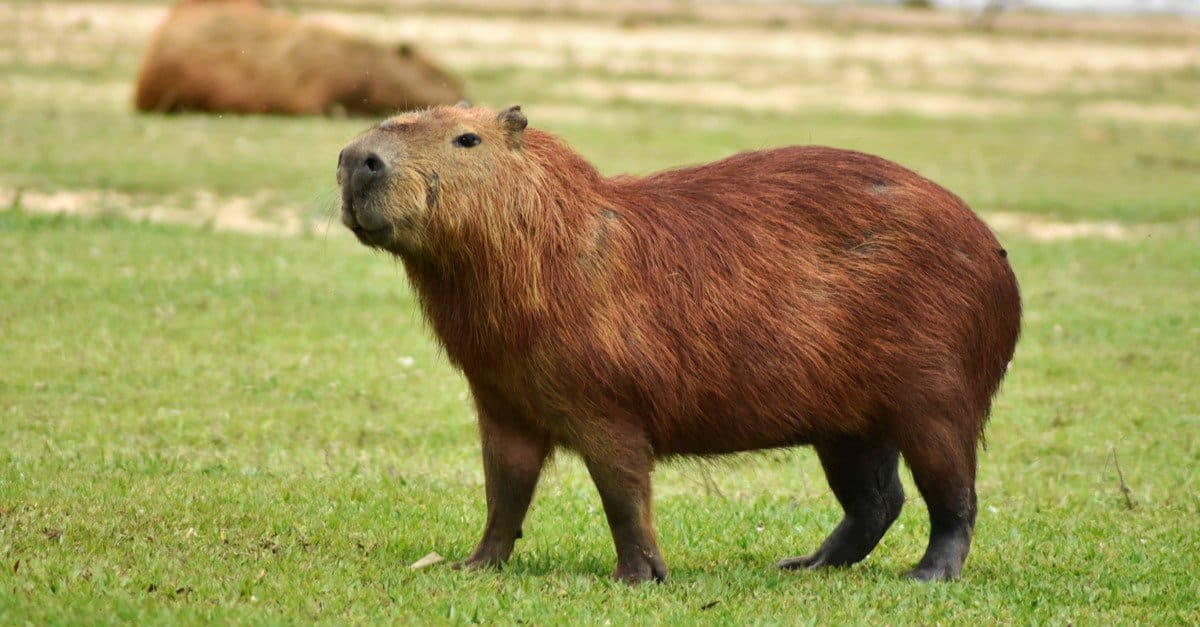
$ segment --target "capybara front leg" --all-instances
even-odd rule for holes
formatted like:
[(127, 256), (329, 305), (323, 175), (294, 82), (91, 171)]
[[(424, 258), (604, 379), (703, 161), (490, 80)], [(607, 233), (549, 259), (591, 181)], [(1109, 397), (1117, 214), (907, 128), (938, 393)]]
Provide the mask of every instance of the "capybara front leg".
[(471, 557), (455, 565), (456, 568), (469, 567), (499, 567), (510, 557), (516, 539), (522, 536), (521, 527), (545, 461), (552, 449), (552, 442), (547, 435), (523, 428), (481, 408), (479, 414), (480, 431), (482, 444), (488, 516), (483, 535)]
[(658, 547), (652, 524), (650, 473), (652, 469), (652, 454), (648, 443), (639, 442), (617, 441), (603, 453), (584, 457), (589, 472), (599, 491), (616, 549), (617, 563), (613, 578), (628, 583), (638, 583), (649, 580), (666, 581), (667, 569)]
[(815, 447), (823, 467), (827, 480), (844, 511), (844, 518), (819, 548), (808, 556), (784, 559), (779, 565), (783, 568), (792, 569), (806, 568), (811, 569), (827, 566), (848, 566), (865, 558), (875, 547), (899, 514), (904, 501), (904, 495), (898, 472), (899, 449), (890, 441), (849, 440), (819, 444)]
[(923, 445), (905, 446), (903, 450), (904, 457), (912, 472), (914, 480), (926, 503), (930, 519), (929, 543), (925, 554), (908, 576), (919, 581), (954, 580), (959, 577), (970, 548), (976, 516), (976, 496), (974, 486), (976, 455), (974, 438), (965, 435), (959, 439), (960, 446), (933, 447), (928, 442), (954, 442), (953, 438), (928, 438)]

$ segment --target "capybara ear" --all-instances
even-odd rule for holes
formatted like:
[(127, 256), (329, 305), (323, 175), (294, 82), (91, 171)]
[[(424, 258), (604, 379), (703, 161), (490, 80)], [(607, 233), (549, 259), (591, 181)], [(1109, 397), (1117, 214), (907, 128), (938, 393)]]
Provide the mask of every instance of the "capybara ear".
[(527, 119), (521, 111), (520, 105), (514, 105), (502, 111), (498, 114), (497, 119), (506, 132), (510, 146), (515, 148), (520, 146), (522, 134), (528, 123)]
[(457, 102), (454, 106), (457, 108), (465, 109), (469, 109), (471, 106), (470, 100), (462, 99)]
[(409, 58), (413, 56), (415, 52), (415, 50), (412, 44), (407, 42), (404, 42), (397, 45), (395, 49), (398, 55), (405, 58)]

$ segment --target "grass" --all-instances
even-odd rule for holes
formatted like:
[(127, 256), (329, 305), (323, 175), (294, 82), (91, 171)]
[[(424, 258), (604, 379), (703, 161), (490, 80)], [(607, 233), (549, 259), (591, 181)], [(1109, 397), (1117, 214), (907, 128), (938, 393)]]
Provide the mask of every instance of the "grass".
[[(76, 622), (96, 617), (133, 621), (251, 621), (496, 620), (501, 622), (739, 620), (770, 622), (1195, 622), (1200, 596), (1191, 573), (1200, 565), (1197, 426), (1200, 404), (1192, 391), (1200, 296), (1179, 287), (1200, 281), (1200, 254), (1193, 238), (1162, 235), (1153, 247), (1132, 243), (1007, 241), (1028, 299), (1025, 336), (994, 416), (980, 477), (981, 517), (976, 545), (962, 583), (922, 587), (898, 578), (921, 552), (928, 523), (916, 491), (898, 524), (864, 566), (816, 575), (775, 572), (776, 559), (814, 547), (839, 517), (810, 451), (775, 452), (702, 467), (671, 463), (657, 473), (659, 531), (674, 577), (669, 584), (628, 590), (607, 582), (612, 553), (597, 497), (577, 459), (563, 456), (545, 479), (514, 562), (504, 573), (458, 573), (441, 565), (413, 572), (406, 566), (432, 550), (452, 558), (467, 554), (482, 523), (481, 475), (470, 407), (461, 379), (448, 367), (417, 320), (418, 314), (398, 266), (342, 237), (264, 238), (108, 220), (39, 217), (9, 210), (0, 216), (0, 278), (9, 288), (1, 313), (5, 370), (0, 397), (7, 433), (0, 478), (0, 622)], [(1136, 507), (1128, 510), (1112, 458), (1115, 449)], [(705, 473), (720, 486), (722, 496), (702, 490)]]
[[(921, 586), (900, 578), (923, 551), (928, 522), (915, 488), (901, 518), (866, 562), (849, 570), (788, 574), (772, 568), (777, 559), (814, 549), (840, 517), (811, 450), (775, 451), (704, 464), (666, 463), (655, 474), (657, 525), (672, 580), (632, 589), (609, 582), (614, 556), (598, 497), (578, 459), (563, 454), (543, 481), (512, 563), (503, 573), (460, 573), (440, 564), (416, 571), (407, 566), (432, 551), (456, 560), (470, 552), (484, 521), (482, 478), (473, 413), (464, 384), (426, 332), (400, 266), (336, 229), (327, 235), (257, 236), (129, 220), (123, 202), (181, 205), (215, 192), (218, 205), (253, 196), (266, 214), (287, 207), (316, 222), (330, 219), (336, 196), (331, 173), (338, 148), (371, 121), (229, 116), (141, 116), (130, 113), (128, 80), (138, 59), (81, 24), (61, 36), (86, 47), (44, 59), (35, 45), (0, 44), (0, 190), (100, 192), (115, 199), (94, 219), (38, 214), (17, 198), (0, 211), (0, 599), (0, 623), (606, 623), (1200, 623), (1200, 483), (1200, 403), (1193, 374), (1200, 370), (1200, 190), (1195, 183), (1200, 136), (1194, 124), (1153, 120), (1124, 121), (1078, 116), (1076, 106), (1100, 92), (1053, 91), (1034, 98), (1026, 115), (932, 117), (899, 112), (854, 116), (832, 105), (784, 113), (574, 96), (569, 83), (577, 73), (608, 81), (631, 78), (597, 68), (530, 70), (500, 60), (463, 69), (477, 99), (493, 105), (520, 99), (533, 123), (560, 133), (606, 172), (643, 172), (781, 143), (824, 143), (883, 153), (942, 182), (980, 209), (1062, 220), (1117, 220), (1137, 236), (1044, 241), (1002, 232), (1027, 303), (1023, 339), (995, 409), (979, 473), (979, 531), (961, 583)], [(1103, 97), (1153, 103), (1191, 102), (1194, 68), (1103, 81)], [(31, 42), (29, 23), (0, 23)]]
[[(1113, 219), (1129, 222), (1173, 222), (1200, 215), (1200, 189), (1196, 184), (1200, 138), (1173, 126), (1084, 122), (1058, 115), (1029, 119), (932, 119), (900, 114), (862, 117), (816, 112), (803, 116), (651, 106), (634, 103), (608, 105), (601, 125), (584, 120), (549, 120), (544, 126), (564, 136), (606, 172), (645, 172), (671, 165), (699, 162), (782, 142), (836, 145), (887, 155), (956, 190), (980, 209), (1024, 212), (1070, 219)], [(315, 216), (330, 206), (334, 164), (339, 148), (369, 123), (355, 119), (306, 124), (285, 118), (237, 116), (132, 116), (117, 105), (90, 113), (81, 102), (49, 108), (17, 102), (0, 111), (0, 126), (11, 149), (0, 154), (0, 183), (19, 188), (99, 188), (145, 195), (209, 189), (228, 196), (269, 192), (282, 203), (302, 207)], [(637, 148), (612, 143), (616, 129)], [(539, 105), (525, 106), (535, 122)]]
[[(652, 104), (621, 97), (621, 81), (652, 81), (656, 67), (677, 67), (681, 62), (673, 52), (648, 53), (634, 63), (635, 71), (567, 61), (561, 66), (531, 69), (501, 57), (460, 67), (473, 99), (496, 107), (520, 101), (534, 124), (561, 134), (606, 172), (646, 172), (783, 143), (819, 143), (859, 149), (891, 157), (950, 187), (983, 211), (1012, 211), (1073, 220), (1116, 220), (1124, 222), (1176, 222), (1200, 215), (1200, 135), (1194, 122), (1139, 118), (1129, 121), (1081, 114), (1088, 106), (1113, 101), (1138, 106), (1166, 105), (1187, 110), (1197, 98), (1196, 63), (1153, 71), (1115, 70), (1107, 74), (1085, 69), (1041, 84), (1027, 72), (982, 65), (888, 65), (847, 52), (845, 59), (782, 66), (750, 51), (741, 61), (720, 60), (698, 65), (699, 80), (743, 83), (740, 67), (758, 68), (769, 84), (829, 85), (830, 103), (776, 112), (684, 103)], [(132, 84), (142, 40), (119, 41), (86, 18), (39, 39), (37, 19), (16, 17), (0, 15), (0, 24), (22, 35), (5, 49), (0, 76), (10, 86), (0, 94), (0, 186), (12, 189), (102, 189), (150, 197), (203, 191), (235, 196), (264, 195), (264, 205), (296, 207), (315, 219), (331, 206), (334, 157), (344, 142), (372, 122), (365, 119), (305, 121), (275, 117), (235, 116), (131, 116)], [(874, 87), (967, 100), (996, 96), (993, 78), (1035, 85), (1037, 94), (1009, 98), (1029, 105), (1018, 113), (940, 116), (895, 112), (850, 116), (836, 99), (856, 91), (831, 77), (863, 71)], [(578, 79), (616, 84), (612, 97), (580, 98), (575, 89)], [(1024, 42), (1028, 34), (973, 34), (981, 41)], [(55, 55), (39, 51), (52, 36), (72, 44)], [(689, 73), (658, 73), (663, 83), (687, 81)], [(1141, 47), (1145, 34), (1134, 31), (1121, 43)], [(969, 77), (961, 86), (946, 76)]]

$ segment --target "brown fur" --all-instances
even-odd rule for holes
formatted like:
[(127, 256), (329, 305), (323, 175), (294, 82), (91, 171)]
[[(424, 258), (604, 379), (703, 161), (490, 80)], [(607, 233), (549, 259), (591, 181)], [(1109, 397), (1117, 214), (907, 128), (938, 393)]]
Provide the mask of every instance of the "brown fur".
[[(470, 383), (480, 418), (489, 515), (483, 538), (467, 565), (497, 565), (508, 559), (545, 459), (558, 446), (581, 455), (599, 489), (618, 552), (617, 578), (633, 581), (666, 577), (652, 527), (649, 475), (655, 459), (681, 455), (711, 455), (805, 444), (814, 445), (846, 518), (814, 554), (782, 562), (788, 568), (851, 564), (866, 557), (898, 514), (904, 498), (896, 468), (902, 453), (927, 503), (932, 521), (928, 551), (911, 575), (919, 579), (955, 579), (965, 560), (974, 526), (976, 452), (992, 398), (1012, 357), (1019, 331), (1020, 297), (1006, 254), (984, 223), (955, 195), (897, 164), (866, 154), (811, 145), (745, 153), (714, 163), (639, 177), (605, 178), (555, 136), (529, 128), (517, 107), (497, 114), (483, 109), (440, 108), (390, 119), (349, 144), (339, 158), (338, 179), (343, 191), (343, 220), (363, 242), (400, 256), (435, 334)], [(453, 143), (467, 132), (482, 139), (474, 148)]]
[(286, 15), (266, 9), (253, 0), (185, 0), (174, 7), (154, 35), (146, 53), (136, 86), (135, 105), (139, 110), (169, 112), (186, 110), (249, 113), (320, 114), (332, 113), (381, 114), (458, 102), (464, 96), (458, 82), (408, 45), (386, 46), (355, 38), (322, 26), (299, 22)]

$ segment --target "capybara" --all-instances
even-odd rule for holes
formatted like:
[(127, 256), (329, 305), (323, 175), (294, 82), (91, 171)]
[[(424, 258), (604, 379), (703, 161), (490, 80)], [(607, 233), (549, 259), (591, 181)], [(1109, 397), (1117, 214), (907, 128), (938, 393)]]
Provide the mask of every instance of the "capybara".
[(460, 83), (408, 44), (389, 46), (354, 38), (327, 27), (298, 21), (285, 14), (269, 10), (253, 0), (185, 0), (175, 6), (153, 36), (144, 58), (136, 87), (135, 103), (138, 110), (163, 112), (194, 111), (295, 114), (391, 114), (400, 111), (458, 102), (464, 97)]
[(866, 558), (896, 518), (904, 501), (897, 462), (903, 456), (928, 507), (931, 526), (927, 551), (909, 575), (920, 580), (957, 579), (968, 552), (976, 515), (976, 453), (993, 397), (1014, 353), (1020, 325), (1020, 296), (1007, 254), (984, 223), (957, 196), (913, 172), (877, 156), (825, 147), (798, 146), (744, 153), (714, 163), (639, 177), (606, 178), (556, 136), (530, 127), (518, 106), (497, 113), (481, 108), (441, 107), (390, 118), (349, 143), (337, 160), (343, 221), (363, 243), (400, 257), (427, 319), (449, 358), (466, 376), (479, 416), (488, 516), (479, 546), (460, 566), (496, 566), (509, 558), (546, 458), (559, 446), (580, 454), (600, 494), (617, 552), (616, 579), (634, 582), (667, 577), (652, 523), (650, 474), (655, 460), (685, 455), (704, 456), (800, 445), (813, 445), (845, 517), (814, 553), (781, 562), (788, 569), (849, 565)]

